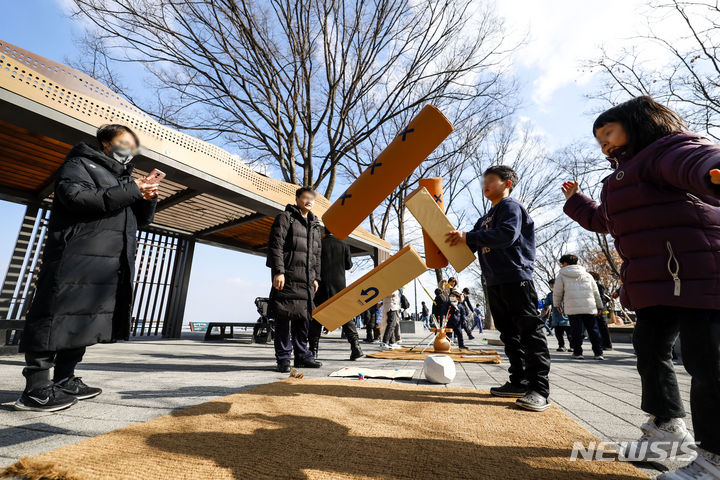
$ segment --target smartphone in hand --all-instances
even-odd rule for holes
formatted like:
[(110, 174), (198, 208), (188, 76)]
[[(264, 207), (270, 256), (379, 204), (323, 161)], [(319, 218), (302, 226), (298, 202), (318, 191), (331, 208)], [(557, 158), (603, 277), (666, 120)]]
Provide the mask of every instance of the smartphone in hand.
[(166, 174), (160, 170), (156, 168), (154, 168), (146, 178), (147, 183), (153, 184), (157, 184), (158, 183), (164, 178), (165, 178)]

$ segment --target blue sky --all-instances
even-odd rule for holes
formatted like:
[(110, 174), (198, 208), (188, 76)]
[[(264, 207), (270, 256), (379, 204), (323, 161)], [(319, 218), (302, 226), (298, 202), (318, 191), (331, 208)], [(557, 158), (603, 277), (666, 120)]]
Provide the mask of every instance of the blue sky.
[[(637, 31), (643, 18), (638, 13), (638, 2), (608, 1), (600, 12), (585, 12), (588, 2), (557, 0), (544, 2), (510, 0), (497, 3), (498, 12), (505, 17), (513, 35), (519, 37), (529, 33), (525, 46), (515, 56), (513, 67), (523, 86), (524, 106), (520, 115), (542, 133), (549, 148), (557, 148), (576, 140), (591, 141), (590, 130), (592, 119), (588, 114), (591, 109), (583, 95), (592, 89), (596, 79), (579, 71), (579, 61), (593, 56), (599, 44), (622, 44), (633, 31)], [(257, 296), (267, 295), (269, 288), (269, 273), (262, 258), (198, 244), (193, 265), (185, 321), (228, 320), (250, 321), (257, 317), (252, 301)], [(4, 18), (1, 39), (59, 62), (78, 56), (74, 39), (81, 35), (81, 28), (64, 14), (63, 0), (0, 0)], [(0, 201), (0, 274), (6, 270), (24, 210), (22, 206)], [(428, 274), (423, 282), (429, 289), (433, 282)], [(352, 278), (365, 272), (353, 272)]]

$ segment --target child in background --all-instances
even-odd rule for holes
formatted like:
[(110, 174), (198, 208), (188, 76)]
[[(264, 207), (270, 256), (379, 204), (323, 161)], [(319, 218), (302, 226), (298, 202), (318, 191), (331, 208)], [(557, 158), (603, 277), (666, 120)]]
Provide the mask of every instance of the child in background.
[(441, 312), (441, 318), (448, 317), (447, 328), (453, 329), (453, 334), (460, 350), (466, 349), (462, 332), (465, 324), (467, 313), (462, 301), (462, 294), (456, 290), (452, 289), (447, 299), (443, 304)]
[(607, 110), (594, 121), (593, 134), (616, 171), (604, 179), (599, 205), (579, 191), (578, 182), (566, 182), (562, 188), (567, 200), (563, 211), (587, 230), (614, 236), (617, 251), (623, 260), (621, 300), (624, 307), (636, 311), (637, 317), (633, 338), (642, 385), (642, 408), (651, 418), (641, 428), (644, 436), (629, 445), (624, 453), (630, 458), (643, 460), (656, 449), (669, 451), (693, 440), (682, 419), (685, 415), (672, 361), (672, 347), (679, 333), (684, 366), (692, 378), (691, 392), (692, 418), (699, 454), (694, 462), (676, 471), (660, 475), (659, 480), (720, 479), (720, 314), (720, 171), (720, 146), (698, 135), (688, 133), (679, 115), (648, 97), (639, 97)]
[(551, 279), (548, 283), (551, 291), (547, 295), (543, 301), (543, 306), (544, 312), (549, 318), (549, 327), (554, 331), (558, 344), (557, 352), (567, 352), (569, 349), (565, 347), (565, 336), (568, 340), (568, 346), (572, 343), (570, 335), (570, 322), (569, 317), (553, 306), (553, 291), (555, 283), (555, 279)]
[(481, 306), (480, 304), (476, 304), (475, 308), (472, 310), (473, 314), (474, 321), (471, 327), (471, 331), (477, 327), (480, 333), (483, 333), (483, 322)]
[(535, 251), (534, 223), (521, 203), (509, 196), (518, 181), (518, 176), (510, 167), (499, 165), (488, 168), (484, 174), (483, 194), (492, 204), (492, 208), (478, 221), (471, 232), (452, 231), (447, 234), (447, 242), (454, 245), (462, 241), (477, 253), (488, 288), (489, 306), (510, 364), (509, 370), (510, 378), (503, 386), (491, 388), (491, 395), (518, 398), (517, 406), (534, 411), (542, 411), (548, 408), (550, 356), (544, 329), (544, 323), (538, 315), (538, 299), (532, 280)]

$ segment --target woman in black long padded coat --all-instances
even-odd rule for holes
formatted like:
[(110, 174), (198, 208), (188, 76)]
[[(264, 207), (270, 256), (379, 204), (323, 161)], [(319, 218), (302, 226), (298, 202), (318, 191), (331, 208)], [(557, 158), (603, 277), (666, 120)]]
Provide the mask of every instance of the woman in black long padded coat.
[[(96, 397), (102, 389), (87, 386), (74, 372), (75, 366), (82, 360), (86, 347), (96, 343), (129, 339), (137, 228), (151, 223), (156, 206), (157, 186), (142, 179), (135, 180), (130, 176), (134, 166), (129, 163), (137, 151), (139, 144), (137, 136), (127, 127), (114, 124), (101, 127), (97, 133), (99, 149), (81, 142), (73, 148), (56, 174), (53, 203), (36, 291), (26, 320), (19, 350), (25, 353), (26, 363), (23, 373), (26, 379), (26, 388), (14, 407), (19, 410), (54, 411), (73, 406), (78, 400)], [(50, 370), (54, 366), (54, 374), (51, 381)]]

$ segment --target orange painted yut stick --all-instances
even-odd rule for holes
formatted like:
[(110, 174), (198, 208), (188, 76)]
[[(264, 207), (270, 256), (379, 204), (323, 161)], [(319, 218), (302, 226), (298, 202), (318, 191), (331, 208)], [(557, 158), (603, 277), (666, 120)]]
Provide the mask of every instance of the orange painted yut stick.
[[(425, 252), (425, 261), (428, 268), (433, 269), (445, 268), (448, 264), (448, 260), (442, 253), (436, 244), (432, 240), (423, 228), (423, 233)], [(444, 207), (442, 185), (442, 177), (429, 178), (419, 179), (419, 187), (425, 187), (432, 196), (443, 211), (444, 213)]]
[(398, 187), (442, 142), (453, 130), (453, 126), (437, 108), (427, 104), (418, 114), (377, 157), (373, 162), (333, 204), (322, 216), (323, 224), (338, 238), (343, 240), (370, 215), (374, 209)]

